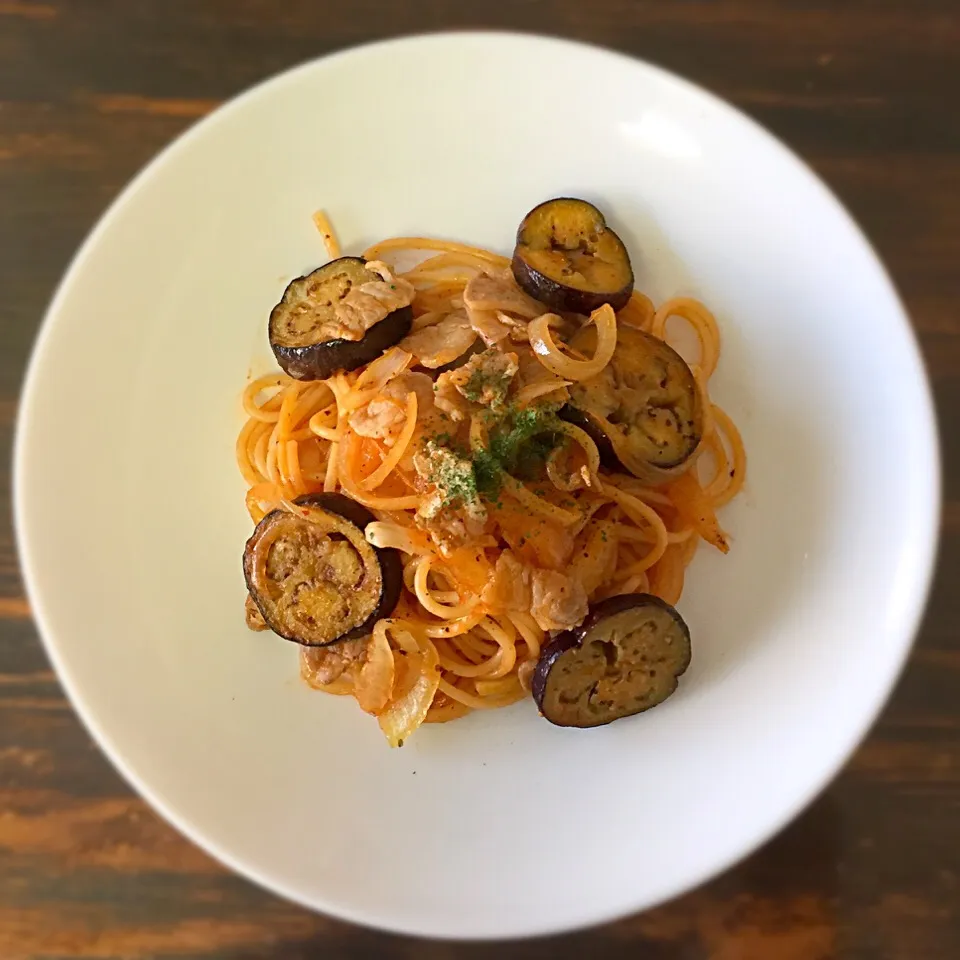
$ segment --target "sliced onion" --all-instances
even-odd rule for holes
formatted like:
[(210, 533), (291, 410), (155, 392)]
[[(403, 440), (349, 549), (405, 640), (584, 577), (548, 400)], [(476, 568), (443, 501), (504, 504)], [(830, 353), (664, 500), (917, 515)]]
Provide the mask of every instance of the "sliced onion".
[(592, 313), (590, 320), (597, 328), (597, 341), (594, 356), (589, 360), (576, 360), (564, 354), (553, 339), (550, 329), (551, 322), (556, 322), (557, 318), (554, 314), (544, 314), (529, 323), (530, 343), (539, 362), (559, 378), (580, 382), (595, 377), (607, 366), (614, 354), (617, 339), (616, 316), (609, 304), (604, 304)]
[(410, 353), (398, 347), (392, 347), (374, 361), (361, 373), (352, 389), (343, 399), (341, 406), (346, 413), (364, 405), (379, 394), (387, 383), (406, 370), (413, 358)]
[[(410, 662), (410, 669), (416, 669), (419, 674), (415, 682), (408, 692), (392, 702), (379, 714), (379, 725), (391, 747), (399, 747), (420, 726), (426, 716), (438, 688), (440, 677), (439, 663), (436, 649), (430, 639), (422, 638), (420, 642), (420, 653), (407, 658)], [(419, 658), (419, 664), (412, 662), (414, 658)]]
[(360, 670), (354, 688), (354, 694), (361, 708), (368, 713), (376, 714), (383, 710), (390, 698), (393, 689), (395, 669), (394, 656), (387, 639), (384, 621), (380, 620), (375, 626), (369, 643), (366, 660)]

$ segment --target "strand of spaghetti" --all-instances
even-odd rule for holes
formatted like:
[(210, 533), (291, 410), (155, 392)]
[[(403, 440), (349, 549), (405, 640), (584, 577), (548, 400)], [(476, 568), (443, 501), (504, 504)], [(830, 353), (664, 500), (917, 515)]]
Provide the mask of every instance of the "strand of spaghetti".
[(481, 271), (487, 268), (489, 260), (474, 253), (452, 252), (445, 252), (426, 258), (408, 271), (406, 276), (424, 271), (430, 272), (457, 267), (468, 267)]
[(644, 573), (639, 573), (630, 577), (621, 584), (617, 589), (617, 593), (622, 595), (636, 592), (643, 581)]
[(506, 706), (523, 696), (522, 690), (515, 699), (507, 698), (486, 698), (473, 695), (458, 688), (441, 677), (438, 688), (449, 697), (473, 709), (493, 709)]
[(612, 486), (622, 490), (643, 501), (647, 504), (672, 507), (673, 503), (669, 496), (662, 492), (643, 485), (641, 481), (621, 476), (604, 475), (603, 479), (605, 488)]
[(265, 466), (268, 444), (274, 428), (274, 422), (254, 421), (255, 426), (251, 434), (248, 448), (252, 464), (260, 473)]
[(655, 510), (638, 498), (623, 491), (612, 485), (608, 485), (606, 492), (624, 511), (635, 522), (639, 524), (646, 523), (654, 533), (655, 537), (653, 546), (647, 555), (629, 568), (632, 574), (640, 573), (648, 569), (662, 557), (668, 546), (668, 534), (663, 520)]
[(497, 651), (495, 646), (488, 652), (482, 652), (466, 642), (471, 636), (469, 633), (453, 638), (437, 640), (438, 654), (441, 659), (441, 667), (445, 656), (450, 663), (460, 663), (468, 667), (476, 665), (494, 656)]
[(246, 422), (238, 435), (235, 447), (235, 454), (237, 463), (242, 475), (249, 486), (257, 484), (261, 478), (258, 470), (250, 458), (250, 440), (261, 422), (251, 417)]
[(697, 299), (681, 297), (672, 299), (662, 304), (655, 314), (651, 327), (651, 333), (662, 340), (666, 340), (666, 324), (671, 316), (676, 316), (686, 321), (697, 335), (701, 348), (700, 366), (707, 380), (715, 370), (719, 356), (720, 336), (716, 321), (712, 313)]
[(746, 475), (746, 454), (741, 435), (735, 424), (722, 408), (713, 403), (712, 410), (715, 422), (726, 438), (729, 444), (732, 462), (728, 474), (729, 482), (725, 482), (722, 492), (715, 492), (712, 484), (705, 490), (706, 494), (714, 500), (714, 508), (718, 509), (730, 501), (742, 488)]
[(451, 270), (425, 271), (415, 267), (412, 271), (398, 275), (414, 284), (426, 284), (451, 281), (459, 282), (465, 286), (476, 274), (461, 270)]
[(440, 623), (424, 623), (420, 625), (427, 637), (436, 639), (454, 637), (466, 632), (477, 626), (486, 614), (484, 606), (478, 606), (471, 614), (458, 620)]
[[(632, 527), (621, 524), (617, 529), (617, 535), (620, 539), (635, 543), (648, 544), (656, 539), (656, 533), (649, 527)], [(686, 526), (678, 530), (667, 529), (667, 539), (670, 544), (686, 542), (695, 532), (692, 526)]]
[(502, 651), (498, 650), (489, 659), (481, 660), (475, 663), (453, 657), (448, 653), (438, 652), (440, 664), (444, 670), (458, 677), (470, 678), (483, 677), (493, 677), (499, 669), (502, 659)]
[(254, 446), (253, 459), (258, 472), (264, 480), (269, 479), (269, 470), (267, 461), (271, 431), (272, 428), (261, 433)]
[[(349, 387), (340, 380), (341, 374), (324, 381), (333, 394), (336, 419), (336, 426), (333, 434), (330, 438), (330, 444), (323, 484), (323, 490), (328, 493), (337, 491), (340, 479), (341, 442), (340, 415), (339, 406), (341, 398)], [(311, 418), (311, 430), (313, 418)]]
[(730, 482), (728, 454), (719, 430), (715, 428), (709, 434), (704, 436), (701, 442), (705, 453), (708, 452), (712, 458), (711, 471), (707, 480), (703, 471), (699, 470), (704, 461), (704, 456), (698, 457), (698, 477), (705, 492), (709, 491), (710, 499), (715, 499)]
[(402, 250), (429, 250), (447, 253), (459, 253), (471, 255), (496, 266), (507, 267), (511, 264), (509, 259), (484, 249), (461, 243), (422, 237), (399, 237), (381, 241), (368, 248), (363, 255), (365, 260), (381, 260), (383, 252)]
[(407, 397), (406, 404), (406, 421), (396, 441), (388, 454), (376, 470), (360, 483), (361, 489), (368, 491), (374, 490), (382, 484), (404, 456), (416, 431), (418, 403), (416, 393), (410, 392)]
[(492, 617), (487, 616), (477, 628), (486, 632), (498, 645), (500, 661), (495, 670), (488, 675), (491, 679), (505, 676), (513, 669), (516, 663), (516, 632), (509, 620), (504, 625)]
[(406, 590), (411, 594), (415, 595), (415, 580), (416, 570), (423, 558), (420, 554), (414, 553), (409, 558), (405, 558), (403, 562), (403, 579)]
[(525, 693), (521, 686), (517, 675), (513, 674), (509, 676), (497, 679), (478, 679), (473, 683), (479, 695), (485, 699), (489, 698), (501, 701), (509, 699), (512, 703), (524, 697)]
[(340, 445), (339, 441), (333, 441), (330, 446), (323, 484), (324, 493), (336, 492), (339, 478), (339, 449)]
[(277, 422), (277, 441), (283, 443), (287, 441), (292, 430), (292, 418), (300, 390), (300, 383), (294, 382), (287, 387), (284, 392)]
[[(714, 421), (712, 408), (709, 397), (707, 375), (699, 365), (695, 364), (690, 367), (695, 380), (701, 399), (701, 405), (703, 413), (702, 435), (706, 436), (714, 431)], [(694, 452), (693, 457), (698, 456), (702, 450), (699, 446)]]
[(628, 303), (618, 314), (618, 319), (645, 332), (649, 332), (656, 312), (655, 306), (649, 297), (637, 290), (634, 290)]
[(257, 396), (265, 390), (273, 388), (282, 388), (292, 382), (290, 378), (284, 374), (269, 374), (253, 380), (244, 390), (241, 398), (243, 407), (248, 416), (254, 419), (269, 422), (275, 422), (279, 416), (279, 410), (266, 410), (256, 403)]
[(686, 524), (691, 525), (702, 538), (724, 553), (730, 551), (726, 535), (720, 526), (711, 501), (700, 486), (698, 479), (692, 471), (688, 471), (669, 484), (668, 491), (680, 518)]
[(341, 255), (341, 249), (335, 234), (328, 218), (323, 210), (318, 210), (312, 215), (313, 222), (322, 237), (329, 259), (338, 259)]
[(299, 427), (306, 428), (309, 420), (316, 411), (332, 403), (333, 396), (327, 384), (323, 382), (317, 382), (309, 385), (302, 392), (294, 409), (291, 420), (292, 429), (295, 433)]
[(299, 444), (294, 439), (287, 441), (287, 469), (291, 484), (298, 495), (305, 493), (306, 489), (302, 472), (300, 467), (299, 456)]
[(591, 314), (590, 321), (597, 327), (597, 340), (594, 355), (590, 360), (576, 360), (564, 354), (553, 339), (550, 329), (550, 322), (556, 315), (545, 314), (531, 321), (528, 325), (530, 343), (539, 362), (557, 377), (574, 381), (588, 380), (597, 375), (607, 366), (614, 354), (617, 340), (616, 316), (609, 304), (604, 304)]
[(266, 457), (267, 477), (278, 486), (282, 486), (282, 478), (278, 466), (278, 449), (277, 440), (278, 424), (274, 423), (273, 428), (268, 438)]
[(649, 576), (649, 588), (652, 593), (669, 603), (674, 604), (678, 601), (682, 591), (683, 577), (682, 547), (678, 546), (670, 548), (661, 560), (651, 570)]
[(507, 473), (502, 473), (503, 488), (518, 502), (529, 511), (549, 518), (564, 526), (574, 524), (580, 519), (580, 515), (556, 506), (529, 491), (521, 482)]
[(499, 648), (498, 644), (491, 639), (481, 636), (478, 628), (454, 638), (447, 639), (442, 642), (456, 648), (466, 658), (477, 658), (481, 659), (490, 658), (498, 652)]
[(606, 497), (589, 500), (582, 496), (579, 502), (579, 508), (582, 512), (581, 517), (576, 524), (571, 527), (568, 532), (572, 536), (578, 536), (597, 512), (609, 504), (610, 500)]
[(444, 699), (440, 702), (435, 698), (428, 711), (423, 723), (446, 723), (463, 717), (472, 712), (470, 708), (441, 694)]
[(331, 442), (339, 440), (339, 430), (338, 426), (339, 416), (336, 404), (331, 404), (315, 413), (309, 420), (308, 428), (314, 435)]
[(682, 564), (684, 569), (689, 565), (699, 547), (700, 542), (700, 538), (693, 536), (676, 546), (681, 551)]
[(428, 612), (442, 619), (449, 620), (455, 620), (466, 616), (479, 604), (479, 597), (475, 595), (468, 600), (455, 606), (450, 606), (439, 602), (433, 597), (429, 582), (429, 575), (435, 559), (430, 556), (422, 556), (416, 566), (414, 577), (414, 590), (418, 600), (423, 608)]
[(292, 483), (288, 461), (288, 441), (278, 439), (275, 442), (275, 453), (277, 469), (281, 481), (280, 485), (284, 492), (285, 497), (292, 498)]
[(541, 629), (530, 614), (526, 612), (511, 611), (508, 615), (518, 633), (527, 645), (530, 658), (538, 658), (541, 647), (546, 634)]

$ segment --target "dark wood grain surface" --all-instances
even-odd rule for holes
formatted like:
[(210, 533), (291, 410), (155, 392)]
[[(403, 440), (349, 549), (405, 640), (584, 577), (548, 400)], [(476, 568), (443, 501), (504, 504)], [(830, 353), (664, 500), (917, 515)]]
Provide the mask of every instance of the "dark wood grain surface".
[(160, 821), (119, 779), (74, 717), (43, 654), (22, 592), (10, 522), (7, 470), (0, 489), (6, 507), (0, 529), (0, 958), (288, 958), (573, 958), (595, 949), (601, 956), (680, 960), (957, 960), (960, 956), (960, 157), (960, 4), (957, 0), (857, 0), (812, 2), (725, 0), (406, 0), (0, 0), (0, 427), (7, 461), (24, 365), (46, 303), (76, 246), (119, 189), (161, 146), (228, 96), (291, 64), (361, 41), (425, 29), (484, 26), (546, 31), (600, 43), (656, 61), (714, 90), (759, 119), (805, 157), (846, 202), (879, 248), (908, 303), (933, 379), (943, 435), (946, 499), (939, 570), (925, 624), (905, 675), (876, 728), (835, 783), (795, 824), (738, 868), (668, 906), (608, 927), (562, 938), (501, 945), (430, 944), (362, 930), (290, 906), (225, 871)]

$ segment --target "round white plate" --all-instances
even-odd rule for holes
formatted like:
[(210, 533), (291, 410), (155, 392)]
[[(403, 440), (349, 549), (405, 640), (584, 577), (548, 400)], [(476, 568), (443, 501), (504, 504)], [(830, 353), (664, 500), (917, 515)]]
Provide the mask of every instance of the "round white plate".
[[(221, 861), (284, 896), (360, 923), (436, 936), (502, 937), (562, 930), (639, 910), (689, 889), (751, 851), (792, 818), (832, 777), (874, 720), (904, 661), (924, 603), (935, 549), (939, 462), (930, 397), (908, 322), (877, 256), (837, 201), (798, 159), (744, 116), (694, 86), (641, 62), (566, 42), (510, 35), (446, 34), (373, 45), (316, 61), (266, 83), (214, 113), (158, 157), (110, 209), (79, 253), (50, 308), (29, 370), (16, 446), (16, 518), (29, 596), (51, 658), (79, 714), (115, 765), (166, 818)], [(325, 259), (310, 214), (325, 207), (349, 252), (389, 235), (418, 232), (509, 250), (521, 215), (542, 199), (566, 193), (600, 203), (632, 252), (639, 286), (658, 300), (678, 293), (700, 296), (717, 312), (725, 343), (713, 392), (741, 425), (749, 457), (748, 489), (721, 517), (734, 542), (727, 558), (701, 548), (679, 605), (693, 630), (694, 660), (675, 697), (649, 714), (590, 731), (560, 730), (539, 719), (531, 703), (420, 731), (402, 750), (388, 750), (375, 723), (349, 701), (312, 692), (299, 681), (295, 646), (245, 629), (240, 553), (250, 529), (232, 449), (241, 418), (237, 395), (250, 372), (267, 368), (266, 317), (289, 279)]]

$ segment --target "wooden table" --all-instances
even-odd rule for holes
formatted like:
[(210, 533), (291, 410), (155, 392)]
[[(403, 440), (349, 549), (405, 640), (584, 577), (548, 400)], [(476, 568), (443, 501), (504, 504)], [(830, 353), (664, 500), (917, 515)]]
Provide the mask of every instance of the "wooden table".
[[(4, 478), (0, 565), (0, 958), (301, 958), (420, 957), (574, 958), (596, 949), (604, 957), (642, 957), (648, 960), (956, 960), (960, 955), (960, 607), (960, 272), (960, 4), (957, 0), (854, 0), (808, 3), (785, 0), (491, 0), (481, 3), (362, 0), (0, 0), (0, 423), (8, 452), (24, 365), (46, 302), (75, 247), (126, 181), (178, 132), (232, 94), (293, 63), (365, 40), (424, 29), (481, 26), (550, 31), (628, 51), (680, 72), (731, 100), (787, 140), (842, 197), (880, 249), (909, 306), (932, 374), (943, 430), (947, 499), (939, 571), (924, 628), (904, 678), (879, 724), (836, 782), (795, 824), (738, 868), (670, 905), (605, 928), (552, 940), (493, 946), (428, 944), (353, 928), (284, 903), (223, 870), (162, 822), (123, 784), (79, 725), (47, 664), (23, 596), (8, 516), (9, 482)], [(68, 479), (71, 464), (50, 464)]]

